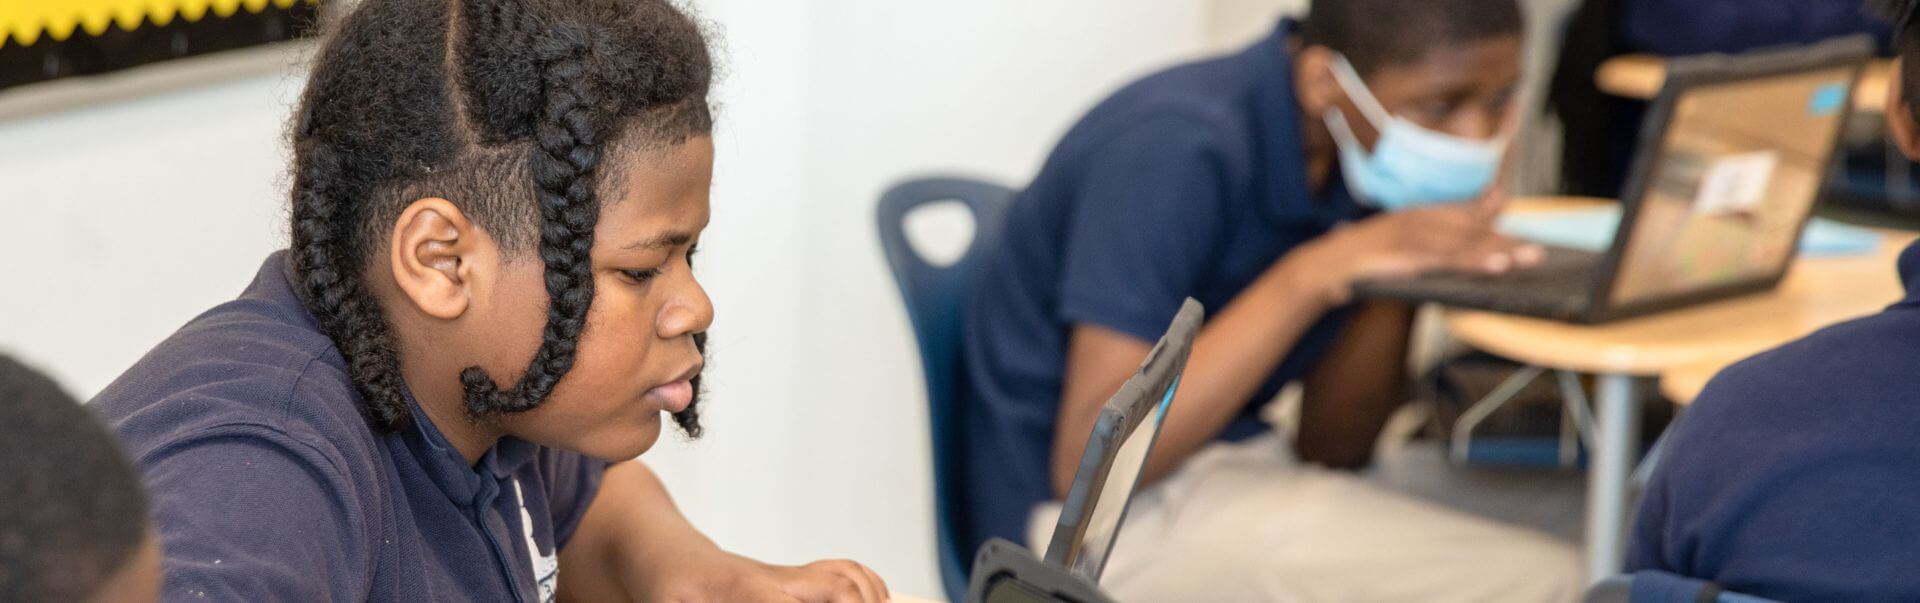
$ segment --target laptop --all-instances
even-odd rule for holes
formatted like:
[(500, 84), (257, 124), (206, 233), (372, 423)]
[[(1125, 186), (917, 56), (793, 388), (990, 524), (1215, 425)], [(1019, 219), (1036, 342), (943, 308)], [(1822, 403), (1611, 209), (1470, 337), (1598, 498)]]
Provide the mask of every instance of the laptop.
[(1106, 603), (1110, 601), (1096, 586), (1115, 543), (1133, 493), (1172, 400), (1204, 316), (1202, 305), (1189, 297), (1178, 312), (1168, 330), (1149, 353), (1138, 371), (1105, 403), (1090, 436), (1043, 560), (1018, 545), (996, 537), (983, 544), (977, 553), (966, 601), (998, 603), (1072, 602), (1081, 603)]
[(1770, 289), (1785, 277), (1853, 106), (1853, 92), (1873, 47), (1863, 35), (1802, 47), (1736, 55), (1709, 55), (1672, 59), (1663, 88), (1649, 109), (1625, 191), (1623, 212), (1610, 247), (1602, 253), (1550, 247), (1541, 265), (1498, 276), (1443, 272), (1412, 278), (1356, 283), (1356, 296), (1441, 304), (1580, 323), (1597, 323), (1643, 315)]

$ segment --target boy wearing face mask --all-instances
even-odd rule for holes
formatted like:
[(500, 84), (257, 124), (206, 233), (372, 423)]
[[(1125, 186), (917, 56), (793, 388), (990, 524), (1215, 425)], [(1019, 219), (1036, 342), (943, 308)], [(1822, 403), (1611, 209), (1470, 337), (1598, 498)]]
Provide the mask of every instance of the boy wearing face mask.
[[(1120, 600), (1264, 600), (1273, 598), (1383, 600), (1566, 599), (1580, 591), (1570, 550), (1540, 535), (1449, 512), (1376, 490), (1340, 470), (1364, 467), (1387, 416), (1402, 402), (1411, 307), (1350, 300), (1353, 281), (1446, 269), (1496, 273), (1538, 262), (1541, 250), (1500, 237), (1491, 227), (1499, 196), (1493, 186), (1509, 134), (1510, 101), (1520, 68), (1522, 18), (1515, 0), (1318, 0), (1303, 22), (1282, 21), (1271, 35), (1235, 55), (1180, 66), (1131, 84), (1092, 110), (1061, 141), (1038, 176), (1010, 207), (1000, 243), (982, 251), (967, 306), (961, 512), (954, 528), (966, 547), (992, 536), (1028, 541), (1029, 527), (1049, 527), (1073, 474), (1101, 403), (1129, 376), (1185, 297), (1197, 298), (1211, 310), (1144, 476), (1143, 489), (1105, 575)], [(1258, 418), (1259, 408), (1292, 380), (1305, 386), (1299, 435), (1287, 446)]]

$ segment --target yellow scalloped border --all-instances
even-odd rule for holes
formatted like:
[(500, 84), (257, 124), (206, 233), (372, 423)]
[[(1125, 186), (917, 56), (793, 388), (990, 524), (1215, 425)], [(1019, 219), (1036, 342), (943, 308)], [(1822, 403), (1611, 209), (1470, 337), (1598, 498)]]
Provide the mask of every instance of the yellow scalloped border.
[(57, 41), (64, 41), (79, 29), (91, 35), (102, 35), (110, 25), (116, 24), (123, 30), (133, 30), (145, 20), (158, 25), (166, 25), (177, 17), (195, 23), (209, 14), (227, 18), (243, 8), (252, 14), (262, 12), (270, 5), (284, 9), (303, 1), (312, 5), (318, 0), (0, 0), (0, 40), (10, 39), (24, 46), (33, 44), (43, 35)]

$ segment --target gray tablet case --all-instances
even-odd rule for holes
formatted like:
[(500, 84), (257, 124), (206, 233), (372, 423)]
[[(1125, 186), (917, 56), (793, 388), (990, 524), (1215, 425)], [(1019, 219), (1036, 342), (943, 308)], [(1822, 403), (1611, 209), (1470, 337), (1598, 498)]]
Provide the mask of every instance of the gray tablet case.
[(1103, 603), (1110, 600), (1095, 586), (1119, 531), (1144, 462), (1150, 454), (1205, 315), (1200, 303), (1188, 298), (1178, 312), (1168, 330), (1150, 352), (1138, 371), (1106, 402), (1091, 433), (1044, 560), (1019, 545), (997, 538), (984, 543), (977, 554), (966, 600), (976, 602), (1056, 602)]

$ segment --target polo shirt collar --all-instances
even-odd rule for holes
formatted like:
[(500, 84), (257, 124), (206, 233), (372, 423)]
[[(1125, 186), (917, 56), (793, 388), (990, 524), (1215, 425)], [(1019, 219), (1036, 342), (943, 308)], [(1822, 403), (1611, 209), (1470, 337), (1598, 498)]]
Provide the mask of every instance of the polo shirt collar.
[(413, 420), (404, 434), (408, 448), (427, 475), (450, 500), (464, 508), (488, 504), (486, 499), (498, 494), (497, 483), (513, 475), (534, 458), (537, 445), (511, 436), (504, 437), (484, 453), (477, 463), (470, 465), (421, 408), (409, 391), (404, 394)]

